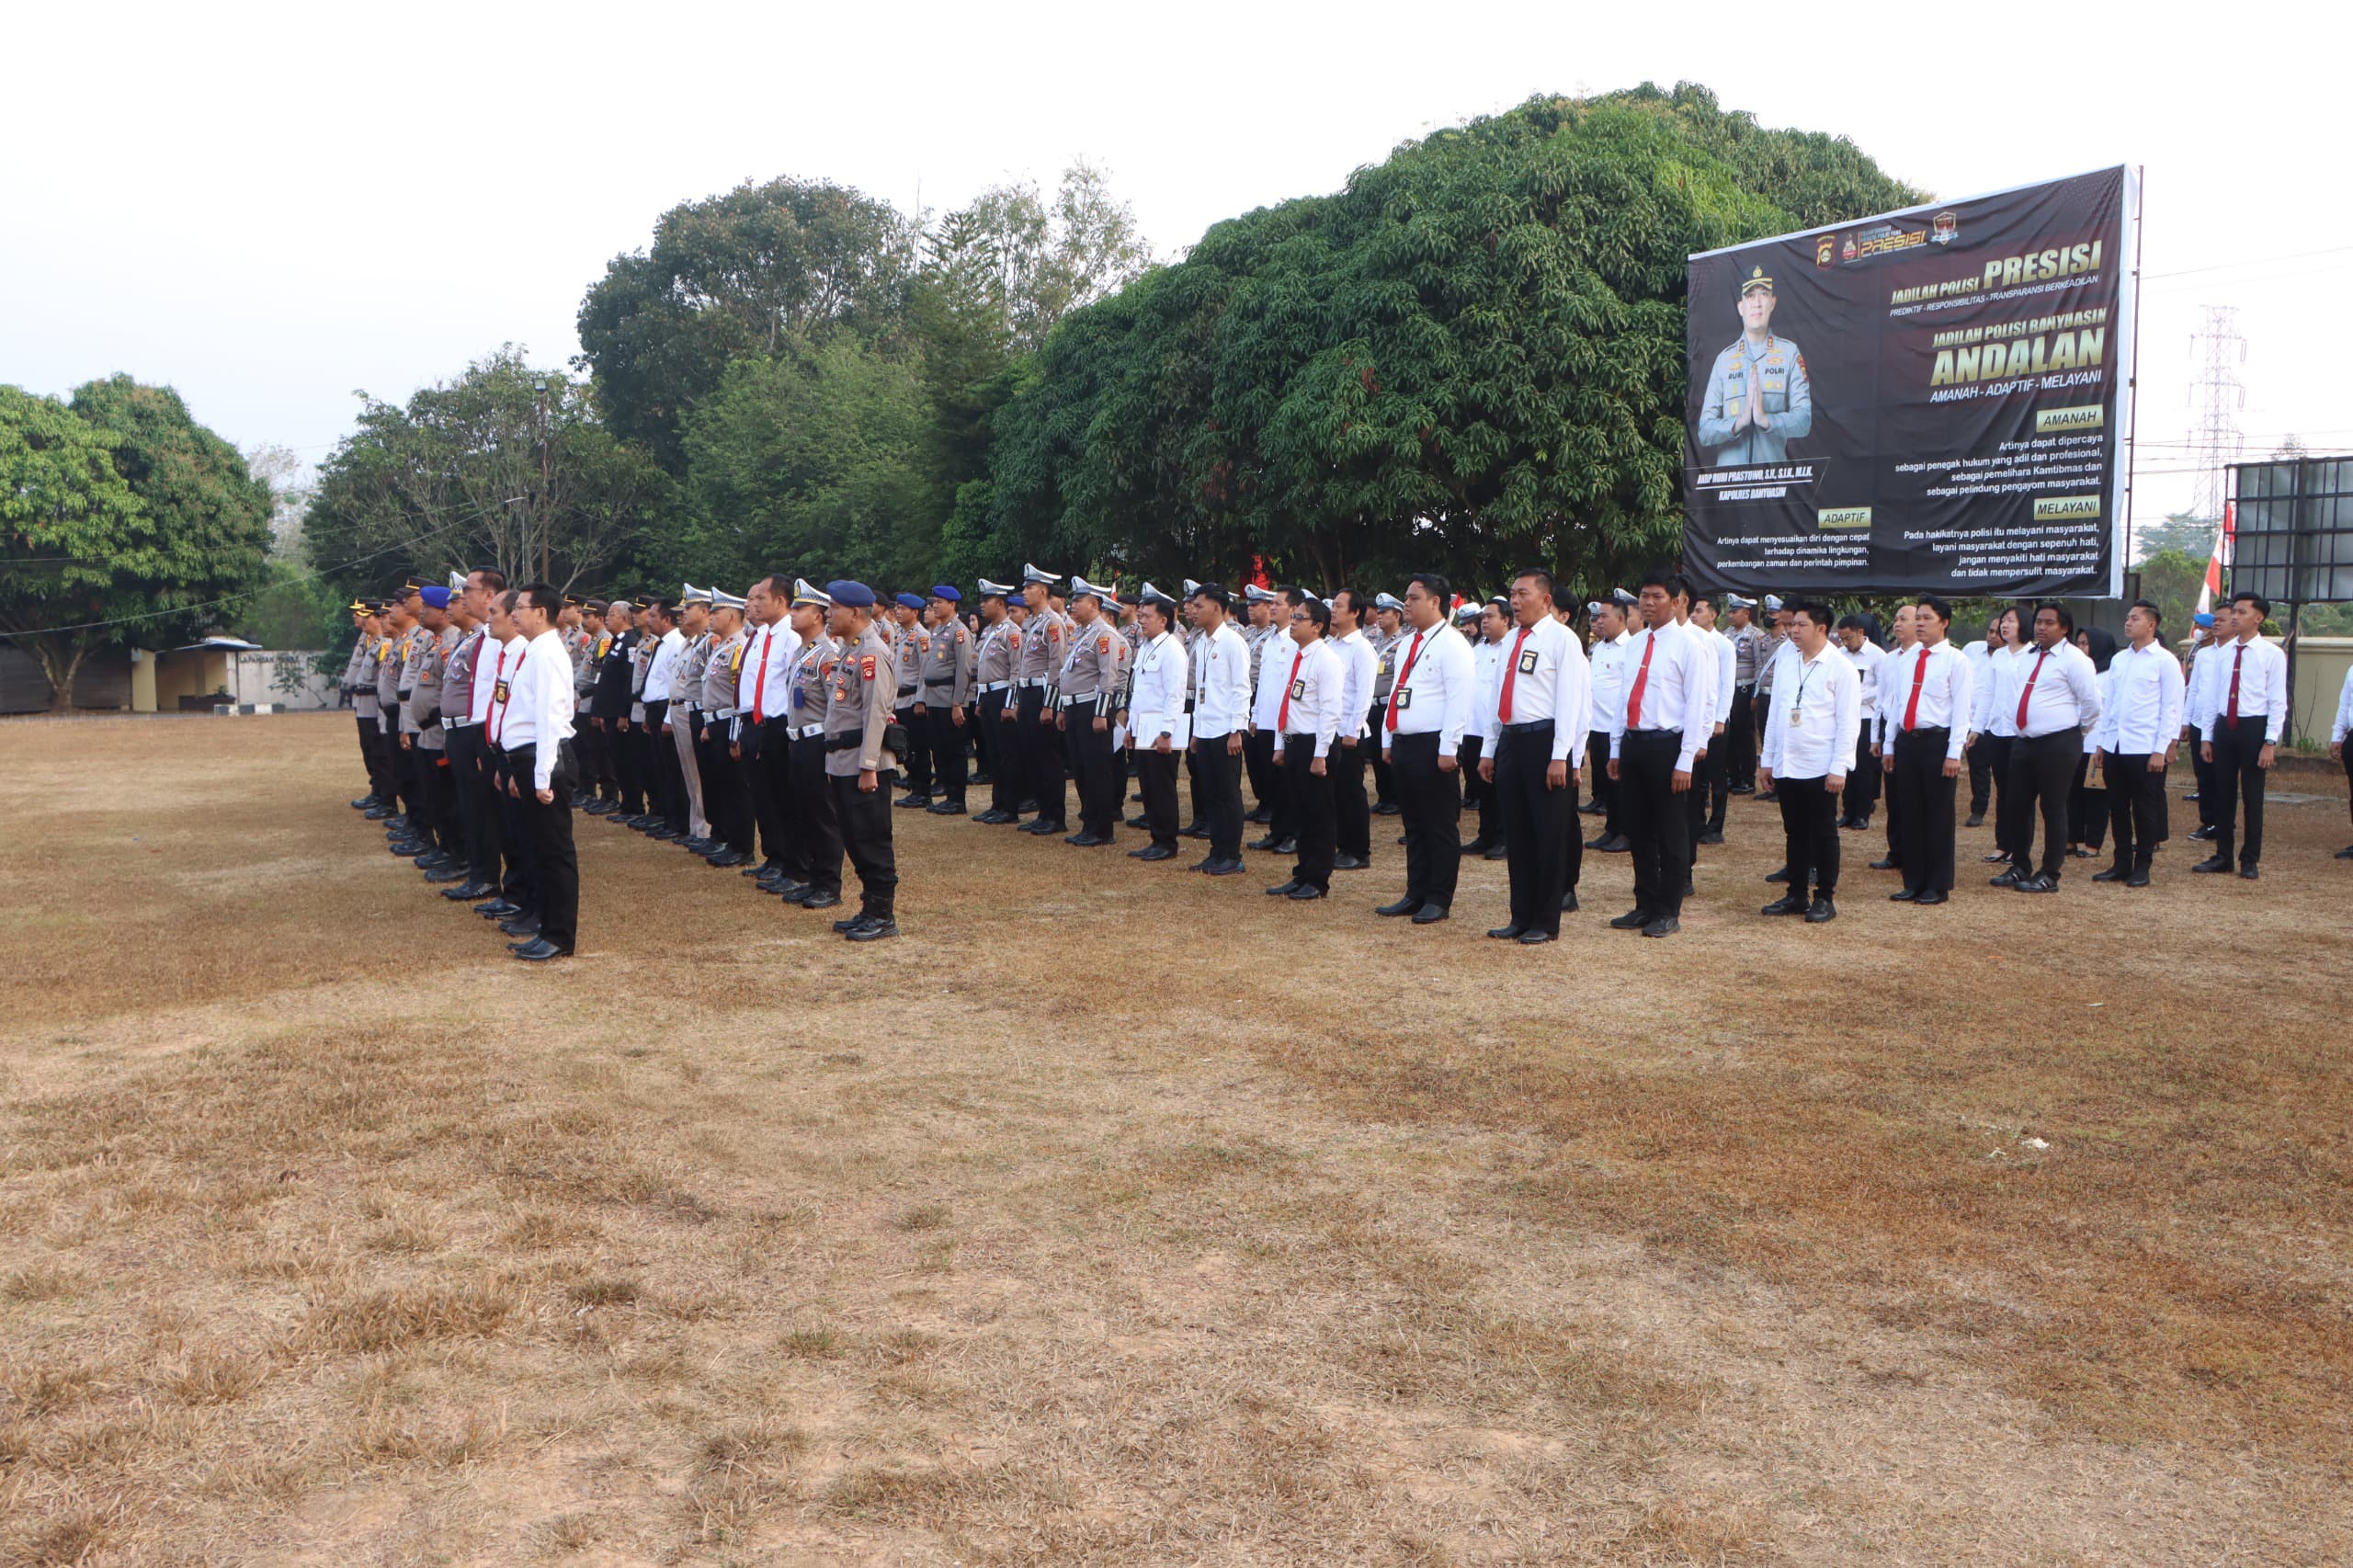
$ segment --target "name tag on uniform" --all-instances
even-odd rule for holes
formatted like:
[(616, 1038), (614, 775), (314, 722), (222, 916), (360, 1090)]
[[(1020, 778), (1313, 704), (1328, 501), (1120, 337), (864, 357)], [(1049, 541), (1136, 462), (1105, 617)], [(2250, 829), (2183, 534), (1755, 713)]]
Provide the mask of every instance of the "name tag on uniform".
[(1303, 700), (1305, 684), (1303, 679), (1293, 680), (1290, 686), (1290, 696), (1294, 700)]
[(1534, 674), (1538, 666), (1539, 654), (1536, 650), (1530, 649), (1523, 652), (1519, 656), (1517, 668), (1520, 674)]
[(1393, 700), (1395, 708), (1401, 711), (1410, 709), (1411, 698), (1410, 688), (1400, 687), (1393, 691)]
[(510, 694), (509, 683), (502, 678), (494, 683), (494, 699), (503, 704), (507, 702)]

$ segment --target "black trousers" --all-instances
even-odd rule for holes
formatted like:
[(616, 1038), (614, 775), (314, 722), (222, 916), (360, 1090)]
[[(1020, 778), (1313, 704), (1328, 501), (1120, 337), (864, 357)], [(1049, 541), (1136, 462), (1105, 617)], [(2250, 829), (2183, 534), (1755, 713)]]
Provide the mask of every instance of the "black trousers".
[(1359, 744), (1371, 746), (1367, 758), (1373, 780), (1375, 804), (1397, 804), (1397, 799), (1392, 763), (1384, 757), (1379, 743), (1383, 733), (1386, 718), (1386, 699), (1373, 703), (1368, 714), (1368, 737)]
[(358, 717), (357, 723), (363, 763), (369, 781), (370, 798), (388, 806), (395, 801), (397, 791), (392, 778), (390, 760), (386, 754), (383, 732), (379, 717), (372, 715)]
[(1504, 841), (1494, 786), (1480, 777), (1479, 766), (1484, 755), (1484, 737), (1467, 733), (1462, 738), (1459, 754), (1459, 773), (1463, 780), (1463, 805), (1473, 812), (1473, 841), (1479, 844), (1483, 853), (1487, 847), (1500, 846)]
[(983, 694), (978, 701), (978, 738), (983, 741), (983, 764), (990, 777), (990, 809), (1006, 815), (1018, 815), (1017, 808), (1027, 796), (1021, 748), (1013, 743), (1018, 738), (1016, 727), (1005, 718), (1009, 710), (1018, 712), (1010, 690)]
[(400, 746), (397, 722), (395, 717), (380, 718), (382, 749), (390, 782), (390, 793), (386, 798), (397, 806), (404, 816), (409, 815), (415, 802), (415, 783), (408, 753)]
[(2109, 832), (2109, 815), (2104, 774), (2091, 769), (2089, 753), (2079, 756), (2069, 797), (2068, 834), (2070, 845), (2083, 845), (2095, 852), (2103, 846)]
[(747, 717), (741, 725), (736, 748), (741, 754), (736, 760), (737, 777), (756, 825), (759, 854), (764, 864), (781, 864), (785, 849), (784, 825), (777, 800), (771, 793), (763, 756), (771, 745), (789, 753), (792, 743), (787, 738), (781, 720), (754, 725)]
[(482, 725), (449, 731), (446, 744), (459, 815), (463, 830), (471, 882), (500, 886), (503, 835), (501, 815), (498, 812), (487, 767), (487, 744)]
[(423, 764), (426, 755), (416, 744), (416, 735), (396, 736), (394, 759), (411, 836), (428, 844), (438, 846), (434, 806)]
[(1065, 786), (1064, 737), (1053, 726), (1054, 712), (1044, 705), (1045, 688), (1030, 687), (1018, 689), (1017, 728), (1023, 741), (1024, 779), (1029, 798), (1036, 801), (1036, 822), (1061, 831), (1067, 824), (1067, 793)]
[(1256, 807), (1267, 811), (1271, 821), (1275, 797), (1279, 789), (1280, 770), (1275, 756), (1275, 737), (1264, 731), (1245, 734), (1244, 761)]
[(1267, 837), (1279, 844), (1297, 835), (1297, 812), (1291, 796), (1291, 783), (1284, 738), (1267, 730), (1255, 733), (1246, 744), (1251, 754), (1264, 754), (1270, 774), (1270, 794), (1258, 796), (1259, 803), (1268, 808)]
[(1871, 747), (1869, 727), (1866, 723), (1859, 736), (1856, 756), (1848, 771), (1843, 792), (1844, 819), (1867, 826), (1878, 801), (1881, 791), (1882, 769), (1881, 760)]
[(1621, 740), (1620, 759), (1620, 812), (1632, 856), (1636, 907), (1654, 916), (1679, 916), (1684, 887), (1691, 868), (1690, 812), (1684, 798), (1673, 792), (1672, 780), (1684, 739), (1680, 732), (1629, 730)]
[[(1073, 773), (1076, 780), (1081, 831), (1109, 838), (1121, 818), (1120, 783), (1116, 776), (1108, 717), (1108, 699), (1086, 698), (1074, 699), (1063, 713)], [(1096, 726), (1098, 702), (1104, 708), (1104, 727), (1098, 731)]]
[(1891, 795), (1892, 820), (1901, 830), (1900, 858), (1906, 887), (1914, 892), (1949, 892), (1954, 884), (1955, 824), (1954, 807), (1958, 779), (1942, 776), (1950, 736), (1947, 728), (1897, 731)]
[(1608, 730), (1589, 731), (1587, 738), (1589, 797), (1604, 808), (1602, 836), (1619, 831), (1616, 782), (1608, 777), (1608, 765), (1610, 746)]
[(643, 814), (647, 810), (645, 762), (642, 722), (629, 721), (625, 715), (606, 719), (608, 743), (611, 750), (619, 813), (629, 816)]
[[(824, 767), (826, 742), (823, 734), (790, 742), (787, 747), (790, 810), (799, 862), (793, 874), (817, 891), (838, 895), (841, 890), (845, 843), (835, 799)], [(887, 797), (888, 783), (881, 782), (876, 794)]]
[(1166, 754), (1151, 747), (1141, 747), (1134, 753), (1134, 767), (1142, 799), (1142, 811), (1153, 845), (1176, 847), (1178, 828), (1176, 779), (1180, 755), (1173, 746)]
[(510, 762), (519, 792), (522, 822), (532, 846), (533, 868), (539, 881), (540, 937), (560, 949), (569, 950), (576, 947), (579, 881), (577, 859), (573, 835), (572, 791), (577, 781), (576, 759), (569, 744), (562, 744), (551, 777), (552, 803), (541, 804), (533, 788), (536, 747), (522, 746), (510, 753)]
[(755, 786), (766, 797), (777, 834), (767, 848), (767, 858), (783, 868), (791, 881), (808, 880), (807, 844), (799, 817), (790, 777), (800, 742), (790, 741), (779, 721), (772, 721), (763, 726), (762, 747)]
[(2022, 864), (2031, 846), (2032, 828), (2030, 814), (2021, 823), (2019, 809), (2023, 801), (2011, 781), (2011, 756), (2017, 738), (1982, 733), (1967, 755), (1972, 757), (1980, 751), (1985, 752), (1993, 790), (1995, 847), (2009, 854), (2014, 863)]
[[(1838, 796), (1828, 791), (1825, 778), (1793, 778), (1777, 774), (1773, 782), (1783, 824), (1789, 895), (1802, 900), (1807, 897), (1810, 885), (1817, 894), (1826, 897), (1835, 893), (1840, 869), (1840, 846), (1837, 824)], [(1843, 789), (1854, 787), (1850, 774)]]
[(1893, 739), (1897, 733), (1892, 727), (1888, 732), (1888, 754), (1879, 759), (1885, 785), (1885, 835), (1888, 859), (1900, 869), (1903, 863), (1899, 801), (1893, 776), (1895, 749)]
[(540, 885), (529, 823), (521, 800), (508, 792), (507, 780), (514, 777), (512, 756), (485, 743), (489, 786), (499, 822), (506, 868), (499, 890), (500, 895), (526, 915), (537, 916), (540, 903)]
[[(1726, 790), (1735, 786), (1753, 787), (1758, 765), (1758, 739), (1754, 683), (1745, 686), (1736, 685), (1724, 734), (1716, 739), (1716, 744), (1723, 747), (1721, 770)], [(1711, 822), (1720, 829), (1724, 819), (1723, 808), (1716, 807)]]
[(2210, 742), (2213, 748), (2215, 809), (2213, 843), (2216, 855), (2225, 862), (2234, 861), (2234, 844), (2239, 842), (2239, 807), (2245, 801), (2244, 838), (2235, 858), (2238, 863), (2259, 862), (2262, 853), (2266, 776), (2258, 762), (2268, 723), (2266, 716), (2243, 714), (2234, 727), (2226, 718), (2215, 720)]
[(1570, 861), (1572, 843), (1583, 850), (1576, 820), (1577, 793), (1574, 768), (1564, 789), (1550, 789), (1547, 779), (1555, 736), (1555, 724), (1547, 721), (1503, 726), (1498, 739), (1492, 782), (1507, 856), (1510, 925), (1557, 934), (1563, 894), (1575, 884)]
[(445, 749), (425, 749), (421, 736), (415, 751), (422, 790), (431, 801), (433, 841), (444, 853), (463, 858), (467, 850), (463, 828), (459, 816), (454, 775), (448, 766), (445, 737)]
[[(1205, 812), (1208, 808), (1211, 787), (1203, 776), (1201, 753), (1189, 744), (1183, 750), (1184, 770), (1188, 803), (1186, 825), (1188, 829), (1206, 827)], [(1189, 701), (1186, 711), (1192, 712)]]
[(1210, 858), (1222, 860), (1240, 859), (1245, 817), (1241, 786), (1245, 755), (1231, 755), (1228, 736), (1196, 738), (1190, 752), (1196, 769), (1198, 819), (1210, 834)]
[(2082, 753), (2083, 735), (2079, 730), (2068, 729), (2036, 737), (2019, 736), (2011, 745), (2004, 801), (2017, 797), (2014, 818), (2018, 833), (2012, 863), (2022, 868), (2032, 856), (2035, 822), (2039, 812), (2044, 838), (2039, 874), (2056, 881), (2063, 869), (2067, 855), (2070, 799)]
[[(1982, 816), (1988, 808), (1993, 785), (1999, 772), (1992, 743), (2005, 738), (1985, 733), (1965, 753), (1970, 784), (1970, 814)], [(2000, 827), (1997, 820), (1996, 837), (2000, 839)]]
[(2109, 823), (2114, 837), (2114, 864), (2120, 867), (2148, 867), (2158, 845), (2169, 837), (2165, 772), (2148, 768), (2148, 756), (2110, 756), (2104, 757), (2104, 775)]
[(2213, 803), (2217, 794), (2213, 787), (2214, 765), (2206, 760), (2203, 754), (2205, 733), (2194, 725), (2188, 729), (2187, 742), (2196, 787), (2198, 815), (2201, 828), (2213, 825)]
[(827, 783), (840, 829), (843, 846), (861, 882), (861, 913), (881, 919), (894, 919), (897, 879), (892, 835), (892, 794), (897, 777), (894, 768), (879, 772), (874, 790), (860, 790), (858, 775), (827, 775)]
[(608, 736), (605, 732), (597, 730), (584, 713), (577, 721), (574, 744), (583, 790), (592, 795), (609, 798), (609, 787), (605, 776)]
[(908, 733), (910, 751), (904, 761), (904, 780), (909, 794), (930, 795), (933, 788), (932, 745), (927, 714), (919, 718), (915, 712), (915, 702), (911, 697), (894, 710), (894, 719)]
[(1711, 738), (1707, 754), (1696, 761), (1692, 792), (1695, 797), (1695, 815), (1704, 803), (1707, 830), (1721, 834), (1725, 825), (1732, 775), (1727, 767), (1729, 724), (1726, 733)]
[(671, 705), (666, 701), (645, 703), (644, 742), (652, 810), (666, 824), (682, 831), (688, 826), (688, 801), (675, 738), (663, 731)]
[(1287, 734), (1283, 740), (1283, 764), (1286, 779), (1285, 797), (1290, 811), (1298, 853), (1290, 880), (1328, 891), (1336, 852), (1336, 824), (1333, 807), (1328, 758), (1324, 774), (1313, 772), (1315, 737), (1312, 734)]
[[(1440, 734), (1436, 731), (1388, 736), (1392, 786), (1405, 840), (1406, 875), (1404, 895), (1406, 900), (1449, 909), (1457, 892), (1461, 858), (1461, 771), (1438, 768)], [(1574, 815), (1570, 816), (1570, 835), (1574, 836)]]
[(1360, 737), (1352, 747), (1336, 738), (1326, 761), (1333, 796), (1337, 854), (1351, 856), (1369, 865), (1371, 859), (1370, 803), (1365, 794), (1364, 780), (1372, 740)]
[(931, 760), (939, 792), (946, 801), (965, 805), (968, 788), (968, 760), (964, 748), (968, 731), (956, 722), (961, 710), (947, 703), (926, 703), (924, 722), (928, 739)]
[(749, 856), (754, 850), (755, 814), (741, 767), (730, 755), (728, 733), (732, 720), (707, 721), (698, 743), (698, 757), (703, 781), (705, 812), (713, 835), (733, 849)]

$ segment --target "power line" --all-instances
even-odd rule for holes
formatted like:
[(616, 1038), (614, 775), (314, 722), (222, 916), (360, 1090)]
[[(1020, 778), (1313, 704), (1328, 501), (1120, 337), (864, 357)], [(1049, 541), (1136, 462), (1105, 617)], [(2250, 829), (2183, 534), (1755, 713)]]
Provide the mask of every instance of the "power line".
[(2283, 262), (2353, 251), (2353, 244), (2325, 247), (2304, 252), (2259, 256), (2244, 260), (2217, 263), (2200, 267), (2175, 269), (2165, 272), (2143, 274), (2143, 280), (2146, 282), (2223, 270), (2273, 265)]

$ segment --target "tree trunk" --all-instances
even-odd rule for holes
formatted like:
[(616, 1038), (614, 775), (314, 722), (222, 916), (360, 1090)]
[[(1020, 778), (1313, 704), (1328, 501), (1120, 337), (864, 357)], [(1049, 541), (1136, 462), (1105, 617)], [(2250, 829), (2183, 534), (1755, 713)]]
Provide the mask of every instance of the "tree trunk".
[(88, 645), (76, 636), (66, 648), (60, 648), (52, 638), (44, 637), (33, 642), (34, 654), (51, 687), (51, 712), (60, 712), (71, 710), (74, 679), (88, 650)]

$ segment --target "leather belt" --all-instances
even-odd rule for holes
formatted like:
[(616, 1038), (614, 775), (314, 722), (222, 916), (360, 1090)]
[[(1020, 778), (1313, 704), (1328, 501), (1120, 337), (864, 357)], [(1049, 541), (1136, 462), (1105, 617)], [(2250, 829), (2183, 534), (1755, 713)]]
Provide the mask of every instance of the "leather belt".
[(977, 687), (978, 693), (983, 695), (993, 694), (1008, 689), (1017, 683), (1010, 681), (999, 681), (991, 683), (983, 683)]
[(819, 737), (824, 733), (824, 725), (822, 722), (787, 730), (789, 739), (799, 740)]

